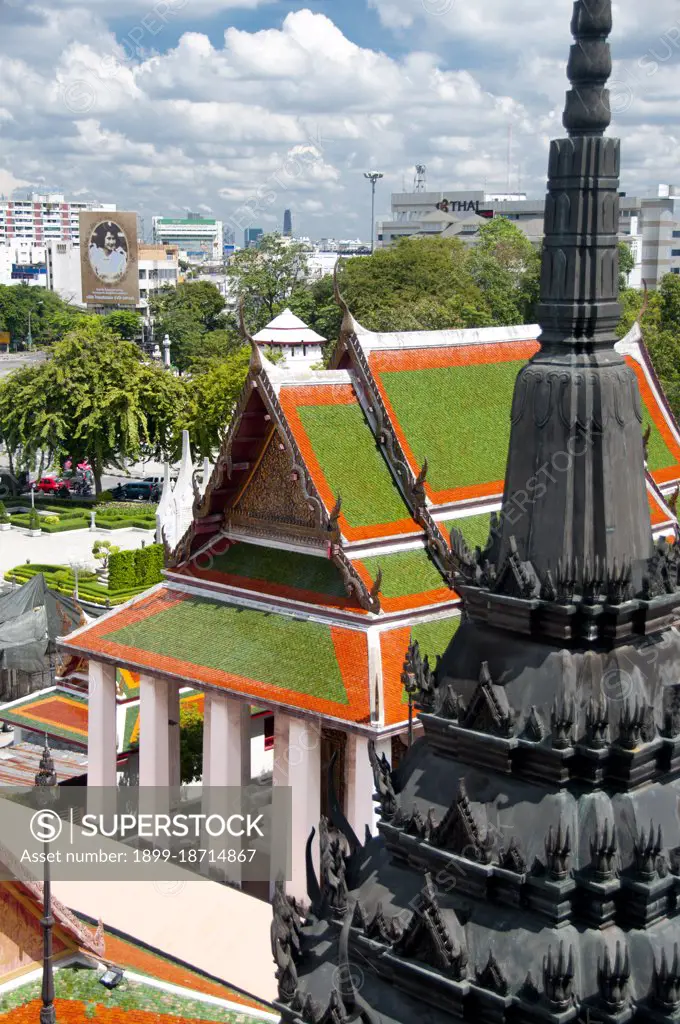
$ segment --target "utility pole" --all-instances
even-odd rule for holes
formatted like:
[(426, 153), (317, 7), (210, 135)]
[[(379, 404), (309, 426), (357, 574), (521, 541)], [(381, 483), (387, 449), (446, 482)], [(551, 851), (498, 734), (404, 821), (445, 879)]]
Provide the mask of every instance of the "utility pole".
[(371, 182), (371, 254), (374, 250), (375, 216), (375, 191), (377, 181), (384, 176), (382, 172), (369, 171), (371, 172), (364, 172), (364, 177)]
[[(44, 840), (43, 916), (41, 922), (43, 933), (43, 961), (41, 993), (42, 1005), (39, 1016), (40, 1024), (56, 1024), (56, 1014), (54, 1005), (55, 991), (54, 987), (52, 930), (54, 925), (51, 903), (51, 882), (49, 862), (49, 842)], [(44, 748), (35, 782), (39, 805), (44, 808), (57, 798), (57, 778), (46, 735)]]

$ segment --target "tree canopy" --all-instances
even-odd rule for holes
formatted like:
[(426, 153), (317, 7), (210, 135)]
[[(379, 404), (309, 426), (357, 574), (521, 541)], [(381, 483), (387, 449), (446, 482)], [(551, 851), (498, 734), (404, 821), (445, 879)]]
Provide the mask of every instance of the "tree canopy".
[(13, 343), (26, 344), (28, 335), (29, 315), (33, 345), (42, 347), (53, 343), (87, 317), (85, 311), (62, 300), (57, 293), (41, 287), (34, 287), (24, 283), (15, 285), (0, 285), (0, 331), (8, 331)]
[(20, 369), (7, 377), (0, 387), (0, 434), (15, 465), (29, 468), (41, 455), (51, 463), (71, 456), (78, 461), (88, 458), (94, 474), (96, 493), (101, 492), (101, 477), (108, 467), (122, 467), (123, 460), (162, 455), (169, 452), (175, 440), (176, 423), (184, 417), (186, 393), (182, 383), (173, 375), (145, 360), (138, 346), (115, 335), (100, 323), (88, 322), (55, 343), (51, 357), (44, 363)]
[[(221, 346), (226, 357), (229, 350), (239, 343), (236, 333), (230, 326), (224, 314), (226, 303), (218, 288), (210, 281), (188, 281), (180, 283), (176, 288), (167, 286), (152, 294), (149, 301), (150, 310), (155, 322), (155, 337), (158, 342), (167, 334), (171, 342), (171, 361), (181, 373), (189, 370), (196, 362), (206, 358), (205, 346), (214, 353), (216, 345)], [(215, 331), (221, 335), (217, 342), (208, 340)], [(228, 330), (230, 337), (228, 345), (224, 335)]]
[(236, 303), (243, 301), (245, 317), (250, 331), (255, 334), (289, 304), (289, 300), (295, 288), (304, 284), (307, 268), (306, 251), (303, 244), (284, 238), (276, 233), (262, 236), (256, 246), (238, 251), (230, 259), (227, 272)]

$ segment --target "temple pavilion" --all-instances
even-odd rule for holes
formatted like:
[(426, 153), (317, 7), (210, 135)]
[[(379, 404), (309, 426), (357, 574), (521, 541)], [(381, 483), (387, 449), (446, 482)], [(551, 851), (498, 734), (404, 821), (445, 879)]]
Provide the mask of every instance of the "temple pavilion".
[[(165, 582), (70, 636), (65, 649), (89, 660), (88, 779), (92, 786), (116, 783), (116, 671), (139, 675), (138, 736), (140, 785), (160, 785), (178, 778), (178, 695), (185, 686), (204, 694), (204, 785), (236, 785), (249, 781), (250, 704), (274, 713), (273, 784), (294, 786), (294, 877), (288, 889), (302, 899), (306, 892), (303, 850), (310, 829), (328, 809), (327, 773), (332, 760), (335, 788), (347, 819), (358, 836), (375, 823), (368, 743), (396, 767), (407, 742), (409, 707), (402, 670), (411, 639), (433, 664), (460, 623), (460, 598), (452, 588), (455, 560), (448, 541), (451, 528), (459, 529), (471, 549), (486, 542), (490, 513), (500, 508), (514, 378), (522, 364), (539, 350), (538, 326), (404, 333), (374, 333), (364, 329), (346, 307), (332, 370), (312, 370), (298, 361), (273, 366), (254, 339), (249, 374), (214, 469), (198, 485), (187, 442), (174, 492), (167, 483), (159, 511), (159, 529), (169, 550)], [(655, 535), (674, 531), (673, 497), (680, 480), (680, 435), (636, 327), (617, 346), (638, 380), (647, 435), (646, 493)], [(558, 476), (566, 470), (559, 459), (545, 471)]]
[[(279, 1008), (287, 1024), (324, 1024), (473, 1021), (483, 1024), (671, 1024), (680, 1020), (680, 707), (680, 542), (653, 539), (654, 507), (678, 472), (667, 461), (677, 438), (636, 330), (617, 345), (619, 140), (608, 137), (611, 0), (579, 0), (574, 5), (563, 138), (551, 142), (539, 308), (541, 335), (514, 341), (513, 395), (481, 444), (495, 444), (490, 457), (505, 461), (501, 514), (491, 516), (487, 539), (473, 551), (460, 516), (451, 532), (452, 582), (462, 601), (462, 620), (432, 672), (414, 641), (405, 657), (404, 678), (415, 688), (423, 731), (397, 769), (372, 756), (380, 818), (378, 838), (361, 837), (335, 813), (317, 823), (320, 871), (309, 869), (306, 913), (279, 887), (275, 895), (271, 948), (278, 968)], [(445, 451), (436, 447), (462, 404), (449, 371), (439, 377), (442, 396), (420, 413), (429, 435), (414, 433), (417, 384), (400, 393), (398, 372), (429, 364), (429, 395), (437, 394), (437, 350), (411, 351), (405, 335), (392, 376), (379, 346), (364, 360), (399, 415), (410, 480), (428, 448), (428, 478), (419, 480), (433, 505), (413, 509), (437, 557), (443, 557), (433, 527), (451, 496), (451, 480), (440, 474)], [(502, 380), (501, 356), (488, 380)], [(491, 408), (498, 393), (488, 384)]]

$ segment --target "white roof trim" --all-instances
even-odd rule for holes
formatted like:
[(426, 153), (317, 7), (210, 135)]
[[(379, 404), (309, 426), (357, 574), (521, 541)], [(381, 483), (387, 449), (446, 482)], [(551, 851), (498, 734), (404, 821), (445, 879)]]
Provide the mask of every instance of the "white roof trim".
[(372, 332), (367, 330), (352, 317), (353, 330), (364, 352), (447, 347), (482, 344), (494, 344), (505, 342), (538, 340), (542, 329), (537, 324), (455, 330), (400, 332)]

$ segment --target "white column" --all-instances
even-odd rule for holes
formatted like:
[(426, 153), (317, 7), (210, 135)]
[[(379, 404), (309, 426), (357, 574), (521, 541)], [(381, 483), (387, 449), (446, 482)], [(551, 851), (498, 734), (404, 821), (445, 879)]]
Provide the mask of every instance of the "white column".
[(180, 702), (179, 685), (168, 681), (168, 713), (169, 717), (168, 726), (169, 772), (169, 786), (174, 789), (179, 787), (181, 783), (180, 758)]
[(374, 782), (368, 752), (368, 737), (362, 735), (348, 734), (346, 768), (347, 776), (347, 807), (346, 816), (359, 841), (363, 843), (367, 824), (373, 833), (375, 829), (373, 798)]
[(89, 666), (88, 716), (88, 787), (117, 787), (116, 755), (117, 751), (116, 732), (116, 668), (90, 659)]
[(213, 693), (207, 696), (211, 704), (208, 729), (209, 737), (209, 753), (207, 759), (207, 776), (204, 780), (204, 785), (215, 787), (240, 787), (242, 783), (242, 703), (225, 695)]
[[(313, 861), (318, 878), (319, 866), (318, 833), (319, 829), (321, 782), (321, 729), (318, 723), (293, 718), (277, 711), (275, 717), (273, 786), (289, 786), (291, 790), (291, 814), (289, 828), (291, 859), (291, 876), (286, 885), (287, 892), (300, 902), (308, 904), (306, 877), (305, 848), (311, 829), (315, 829), (315, 841), (313, 845)], [(275, 822), (275, 829), (283, 828), (284, 822)]]
[(140, 704), (139, 777), (140, 787), (168, 787), (170, 782), (169, 769), (169, 687), (162, 681), (148, 675), (140, 675)]
[[(245, 723), (250, 724), (245, 714), (243, 702), (219, 693), (206, 694), (206, 704), (209, 708), (208, 717), (204, 722), (204, 729), (207, 733), (208, 745), (207, 754), (204, 748), (203, 812), (209, 815), (216, 814), (226, 819), (232, 814), (245, 813), (240, 794), (246, 772), (245, 760), (249, 766), (249, 741), (244, 743)], [(241, 866), (237, 861), (231, 862), (218, 859), (231, 849), (237, 855), (242, 845), (242, 839), (236, 836), (210, 837), (206, 831), (202, 847), (212, 851), (213, 862), (208, 864), (208, 873), (214, 877), (238, 885), (241, 879)], [(228, 796), (221, 791), (227, 788), (233, 790)], [(245, 712), (250, 710), (245, 704)]]

